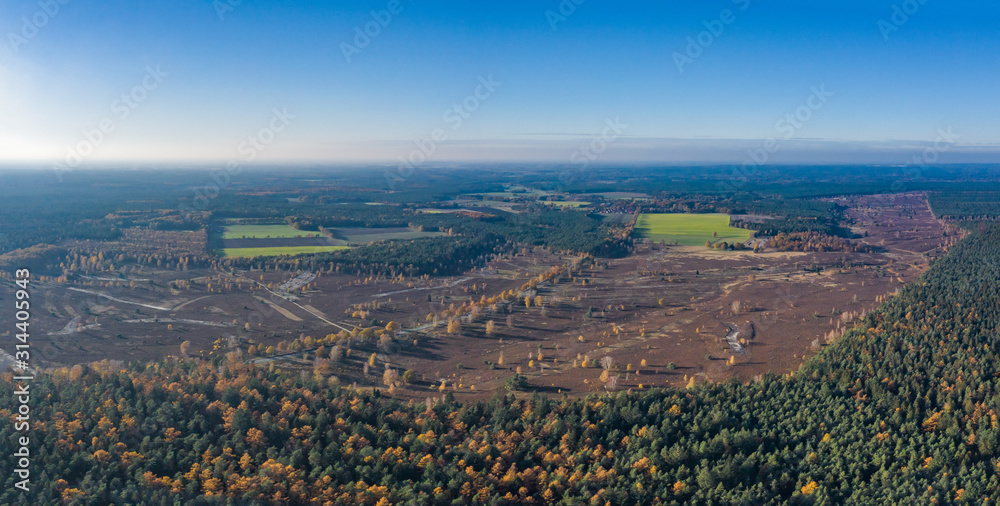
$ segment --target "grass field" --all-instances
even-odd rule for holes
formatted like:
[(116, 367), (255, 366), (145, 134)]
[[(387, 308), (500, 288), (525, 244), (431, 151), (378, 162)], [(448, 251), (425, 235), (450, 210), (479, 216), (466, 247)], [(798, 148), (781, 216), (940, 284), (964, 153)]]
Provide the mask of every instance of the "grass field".
[(306, 246), (302, 247), (278, 247), (256, 248), (229, 248), (223, 250), (223, 257), (237, 257), (246, 258), (276, 256), (320, 253), (348, 249), (346, 246)]
[(553, 206), (561, 207), (565, 207), (576, 208), (588, 206), (592, 203), (588, 202), (580, 201), (541, 201), (540, 203)]
[[(635, 228), (635, 234), (640, 237), (647, 238), (657, 242), (663, 240), (672, 245), (675, 241), (680, 245), (704, 245), (706, 241), (716, 242), (725, 241), (730, 243), (743, 242), (750, 238), (751, 230), (729, 227), (730, 217), (724, 214), (641, 214)], [(712, 233), (718, 233), (715, 238)]]
[(286, 238), (307, 237), (321, 237), (322, 235), (318, 232), (313, 232), (297, 230), (287, 225), (280, 224), (276, 225), (230, 225), (226, 227), (223, 235), (223, 239), (243, 239)]

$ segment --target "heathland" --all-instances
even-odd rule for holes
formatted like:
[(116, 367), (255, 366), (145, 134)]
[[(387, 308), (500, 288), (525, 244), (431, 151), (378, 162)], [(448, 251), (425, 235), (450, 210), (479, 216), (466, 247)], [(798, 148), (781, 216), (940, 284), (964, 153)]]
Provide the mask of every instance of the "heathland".
[[(996, 358), (989, 341), (997, 326), (995, 296), (1000, 192), (992, 195), (1000, 167), (928, 168), (935, 183), (908, 182), (906, 192), (894, 191), (906, 168), (844, 168), (832, 182), (827, 168), (766, 169), (736, 187), (723, 168), (594, 169), (593, 179), (564, 186), (556, 169), (493, 168), (478, 172), (425, 169), (393, 188), (367, 171), (244, 173), (238, 191), (223, 191), (206, 203), (188, 189), (189, 176), (123, 172), (68, 173), (66, 185), (52, 185), (40, 175), (0, 173), (0, 296), (0, 302), (17, 299), (11, 269), (31, 268), (32, 338), (37, 354), (36, 464), (46, 483), (23, 497), (10, 485), (0, 495), (2, 503), (306, 503), (317, 500), (351, 504), (588, 501), (604, 504), (826, 502), (959, 502), (997, 496)], [(0, 450), (13, 452), (9, 426), (0, 429)], [(0, 324), (13, 328), (9, 313), (0, 312)], [(13, 396), (10, 375), (0, 387)]]

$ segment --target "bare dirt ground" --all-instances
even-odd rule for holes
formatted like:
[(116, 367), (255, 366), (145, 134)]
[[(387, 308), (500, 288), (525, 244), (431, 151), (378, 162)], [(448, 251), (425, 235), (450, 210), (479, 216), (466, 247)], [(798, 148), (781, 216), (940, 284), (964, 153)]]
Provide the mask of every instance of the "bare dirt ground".
[[(459, 336), (436, 335), (426, 344), (441, 352), (440, 359), (427, 362), (417, 358), (399, 359), (399, 367), (412, 369), (428, 380), (448, 380), (447, 390), (469, 395), (498, 388), (519, 366), (532, 385), (547, 392), (580, 395), (606, 389), (597, 362), (607, 355), (613, 359), (618, 388), (647, 388), (667, 385), (682, 386), (694, 376), (695, 381), (720, 381), (733, 376), (745, 380), (764, 372), (786, 373), (796, 368), (852, 322), (877, 305), (877, 301), (919, 276), (927, 267), (929, 258), (944, 254), (943, 245), (954, 237), (944, 237), (945, 226), (933, 219), (922, 195), (856, 197), (842, 201), (866, 242), (885, 248), (882, 253), (781, 253), (724, 252), (695, 247), (643, 248), (629, 258), (609, 261), (573, 280), (545, 287), (540, 292), (549, 302), (544, 317), (540, 308), (515, 307), (513, 330), (502, 327), (491, 339), (472, 327)], [(737, 328), (742, 333), (744, 354), (736, 352), (726, 339)], [(578, 367), (588, 357), (595, 367)], [(496, 365), (503, 352), (504, 366)], [(592, 318), (583, 317), (591, 307)]]
[[(398, 391), (398, 395), (415, 399), (440, 394), (440, 384), (460, 398), (489, 397), (520, 369), (534, 391), (575, 396), (606, 390), (599, 361), (608, 356), (613, 364), (608, 374), (617, 389), (641, 389), (738, 378), (744, 381), (764, 372), (784, 373), (792, 370), (881, 299), (915, 278), (958, 237), (933, 218), (922, 194), (841, 198), (856, 233), (885, 250), (878, 253), (723, 252), (699, 247), (641, 246), (628, 258), (598, 262), (539, 287), (544, 307), (516, 304), (463, 323), (461, 332), (447, 334), (443, 323), (435, 327), (426, 318), (466, 301), (521, 288), (527, 280), (556, 266), (580, 260), (538, 249), (491, 262), (486, 268), (450, 278), (370, 278), (323, 272), (303, 285), (303, 272), (216, 272), (207, 270), (177, 271), (145, 268), (126, 277), (95, 275), (61, 284), (35, 283), (32, 339), (39, 359), (51, 367), (105, 359), (148, 360), (180, 353), (180, 343), (189, 340), (194, 351), (224, 346), (274, 345), (301, 336), (321, 337), (360, 326), (379, 325), (394, 321), (413, 331), (401, 334), (391, 349), (377, 351), (378, 367), (364, 377), (361, 365), (374, 350), (361, 348), (335, 367), (334, 375), (343, 383), (367, 387), (380, 386), (382, 364), (414, 372), (416, 383)], [(294, 353), (270, 362), (278, 366), (311, 368), (313, 356)], [(11, 286), (0, 286), (0, 303), (11, 300)], [(487, 337), (484, 327), (489, 320), (495, 321), (495, 333)], [(357, 304), (364, 305), (368, 314), (358, 314)]]

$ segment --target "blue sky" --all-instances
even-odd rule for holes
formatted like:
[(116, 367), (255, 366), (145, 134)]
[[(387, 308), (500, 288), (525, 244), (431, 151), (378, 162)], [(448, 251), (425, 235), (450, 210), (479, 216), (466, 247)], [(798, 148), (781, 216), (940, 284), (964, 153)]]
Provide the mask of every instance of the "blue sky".
[[(329, 2), (219, 1), (84, 2), (79, 0), (0, 1), (0, 127), (0, 160), (58, 162), (79, 151), (84, 164), (117, 161), (214, 161), (249, 158), (246, 138), (259, 135), (254, 160), (344, 162), (393, 160), (433, 143), (430, 160), (568, 160), (579, 147), (600, 136), (609, 119), (628, 126), (600, 156), (602, 161), (739, 162), (766, 138), (781, 139), (770, 162), (903, 162), (950, 128), (959, 141), (943, 151), (942, 161), (1000, 161), (1000, 99), (1000, 6), (996, 2), (894, 1), (781, 1), (743, 0), (623, 2), (592, 0), (479, 2), (386, 0)], [(357, 32), (367, 27), (377, 35), (355, 45)], [(378, 26), (371, 12), (394, 10)], [(783, 117), (797, 113), (807, 121), (779, 124)], [(265, 132), (279, 114), (281, 131)], [(103, 120), (109, 132), (95, 135)], [(824, 89), (824, 101), (809, 97)]]

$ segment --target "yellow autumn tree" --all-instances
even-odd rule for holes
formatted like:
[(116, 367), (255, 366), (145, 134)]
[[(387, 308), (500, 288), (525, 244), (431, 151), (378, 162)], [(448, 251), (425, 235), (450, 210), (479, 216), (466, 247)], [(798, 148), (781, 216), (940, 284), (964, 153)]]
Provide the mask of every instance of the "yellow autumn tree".
[(245, 438), (246, 442), (252, 446), (259, 447), (263, 447), (266, 443), (266, 438), (263, 432), (256, 428), (249, 428)]

